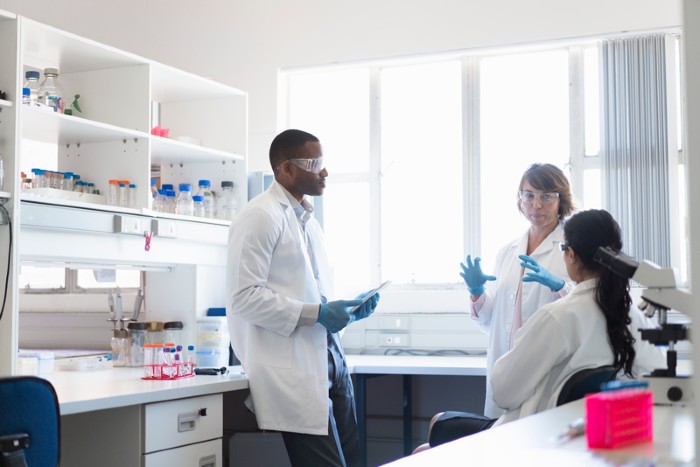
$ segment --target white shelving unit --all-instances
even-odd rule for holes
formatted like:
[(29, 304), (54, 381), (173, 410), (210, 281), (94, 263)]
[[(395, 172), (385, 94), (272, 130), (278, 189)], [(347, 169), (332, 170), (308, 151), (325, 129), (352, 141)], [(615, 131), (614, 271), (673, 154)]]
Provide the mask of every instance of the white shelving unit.
[[(5, 188), (0, 197), (11, 214), (13, 245), (5, 310), (0, 325), (0, 375), (12, 374), (18, 343), (18, 289), (19, 264), (24, 260), (68, 263), (96, 259), (98, 265), (112, 266), (118, 261), (149, 266), (184, 264), (172, 277), (163, 274), (148, 280), (147, 299), (153, 319), (194, 319), (210, 302), (221, 306), (224, 293), (221, 289), (228, 222), (154, 213), (150, 189), (151, 177), (156, 174), (161, 184), (191, 183), (195, 192), (199, 179), (210, 179), (213, 191), (219, 191), (222, 181), (233, 181), (238, 200), (248, 199), (245, 162), (247, 151), (247, 94), (242, 91), (112, 47), (0, 10), (0, 89), (6, 93), (6, 100), (0, 100), (0, 151), (5, 161)], [(101, 198), (69, 199), (61, 197), (42, 198), (42, 194), (22, 193), (20, 173), (31, 174), (32, 167), (81, 174), (81, 180), (93, 182), (101, 194), (107, 194), (109, 179), (127, 180), (137, 186), (136, 209), (117, 208), (98, 203)], [(68, 116), (18, 104), (26, 70), (42, 71), (49, 66), (58, 69), (66, 109), (78, 94), (81, 111)], [(151, 229), (155, 248), (144, 254), (142, 232), (109, 231), (111, 216)], [(167, 138), (150, 134), (155, 123), (170, 130)], [(0, 256), (8, 252), (4, 233), (5, 225), (0, 225)], [(190, 286), (169, 290), (173, 279), (187, 280)], [(107, 226), (98, 230), (85, 229), (85, 225)], [(4, 281), (0, 281), (0, 305), (4, 292)], [(79, 219), (82, 224), (72, 223), (71, 218)]]

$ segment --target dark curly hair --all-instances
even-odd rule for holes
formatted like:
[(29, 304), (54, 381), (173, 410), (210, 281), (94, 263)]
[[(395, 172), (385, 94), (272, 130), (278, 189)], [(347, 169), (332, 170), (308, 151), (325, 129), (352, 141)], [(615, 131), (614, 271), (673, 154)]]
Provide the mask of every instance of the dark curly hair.
[(574, 251), (580, 260), (584, 268), (597, 274), (595, 294), (595, 300), (606, 319), (608, 337), (614, 356), (613, 366), (624, 371), (626, 375), (632, 376), (632, 369), (635, 357), (634, 343), (635, 339), (628, 328), (631, 321), (629, 313), (632, 301), (629, 292), (629, 280), (618, 275), (593, 260), (594, 255), (599, 247), (609, 247), (616, 252), (620, 252), (622, 248), (622, 237), (619, 225), (606, 210), (586, 210), (574, 214), (564, 221), (564, 234), (566, 242)]

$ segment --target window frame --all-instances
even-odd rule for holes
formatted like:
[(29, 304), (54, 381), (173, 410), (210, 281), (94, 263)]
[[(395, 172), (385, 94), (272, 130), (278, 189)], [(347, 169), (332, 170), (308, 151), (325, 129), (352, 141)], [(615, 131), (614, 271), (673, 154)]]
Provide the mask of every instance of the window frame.
[[(371, 245), (369, 253), (371, 257), (370, 283), (379, 283), (383, 278), (381, 272), (381, 214), (380, 210), (381, 176), (381, 114), (380, 75), (382, 68), (422, 62), (430, 62), (457, 58), (462, 64), (462, 131), (463, 187), (470, 187), (463, 190), (463, 204), (471, 219), (481, 219), (480, 190), (480, 135), (479, 64), (482, 57), (560, 49), (567, 50), (569, 61), (569, 126), (570, 132), (568, 174), (574, 196), (580, 205), (586, 197), (584, 176), (587, 171), (599, 171), (602, 179), (601, 153), (586, 155), (584, 67), (584, 52), (587, 47), (599, 47), (601, 37), (569, 41), (560, 41), (511, 47), (459, 51), (448, 54), (434, 54), (416, 57), (396, 58), (310, 68), (292, 68), (280, 70), (279, 119), (280, 127), (286, 128), (289, 116), (287, 95), (288, 75), (303, 70), (314, 70), (332, 69), (338, 66), (356, 66), (369, 67), (369, 88), (370, 110), (369, 147), (370, 165), (368, 173), (334, 175), (332, 182), (369, 181)], [(391, 300), (392, 305), (382, 311), (407, 311), (413, 292), (460, 291), (465, 287), (455, 272), (455, 282), (440, 284), (395, 284), (383, 294), (395, 294), (398, 300)], [(464, 251), (480, 251), (482, 236), (478, 222), (469, 222), (464, 218)], [(680, 123), (675, 120), (669, 126), (669, 141), (676, 143), (674, 175), (683, 163), (683, 153), (674, 131)], [(673, 71), (668, 80), (669, 96), (677, 96), (677, 88), (680, 82), (677, 78), (678, 65), (672, 57), (666, 64)], [(418, 311), (443, 311), (456, 308), (451, 302), (453, 294), (447, 294), (435, 305), (435, 309)], [(683, 264), (680, 249), (676, 247), (672, 259), (675, 269)], [(671, 238), (680, 238), (681, 221), (671, 226)], [(669, 97), (669, 110), (676, 110), (677, 98)], [(670, 185), (673, 196), (681, 196), (675, 183)], [(464, 311), (464, 299), (460, 296), (460, 312)], [(604, 182), (600, 181), (601, 192), (605, 190)], [(604, 193), (600, 193), (600, 199), (604, 201)], [(679, 34), (674, 31), (667, 31), (668, 34)], [(675, 111), (668, 114), (675, 117)]]

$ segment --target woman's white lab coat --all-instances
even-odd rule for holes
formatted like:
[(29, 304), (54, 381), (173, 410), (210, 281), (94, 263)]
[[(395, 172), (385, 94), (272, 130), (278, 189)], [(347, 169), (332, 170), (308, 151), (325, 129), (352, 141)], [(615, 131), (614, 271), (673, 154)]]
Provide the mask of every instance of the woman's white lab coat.
[[(490, 380), (493, 366), (496, 361), (510, 349), (511, 335), (515, 308), (517, 288), (523, 275), (523, 269), (520, 265), (521, 261), (517, 256), (527, 254), (528, 232), (499, 250), (493, 272), (498, 280), (486, 282), (482, 305), (478, 309), (478, 302), (472, 305), (472, 318), (476, 320), (482, 330), (490, 335), (487, 357), (487, 377), (486, 394), (484, 414), (489, 417), (496, 418), (505, 412), (493, 402)], [(572, 288), (559, 245), (564, 239), (563, 228), (559, 224), (530, 256), (551, 273), (567, 282), (564, 289), (558, 292), (552, 292), (550, 288), (535, 282), (522, 282), (522, 323), (525, 324), (541, 307), (558, 299)]]
[[(613, 354), (609, 343), (605, 318), (595, 301), (596, 278), (579, 283), (566, 297), (544, 307), (519, 330), (513, 348), (494, 364), (491, 381), (495, 403), (509, 410), (496, 423), (501, 424), (554, 407), (563, 384), (578, 370), (613, 364)], [(632, 305), (630, 330), (636, 339), (634, 346), (636, 353), (633, 369), (634, 376), (638, 376), (654, 369), (666, 367), (665, 351), (642, 340), (638, 328), (655, 327), (653, 323), (642, 315), (636, 307)]]
[(307, 238), (312, 245), (318, 272), (318, 283), (314, 278), (314, 273), (297, 218), (283, 187), (274, 181), (269, 189), (249, 202), (240, 212), (232, 224), (229, 235), (227, 290), (228, 320), (233, 349), (240, 360), (249, 379), (252, 405), (260, 429), (324, 435), (328, 434), (328, 386), (327, 331), (320, 324), (297, 327), (303, 303), (321, 303), (321, 294), (331, 300), (331, 273), (323, 246), (322, 231), (317, 221), (312, 217), (306, 224)]

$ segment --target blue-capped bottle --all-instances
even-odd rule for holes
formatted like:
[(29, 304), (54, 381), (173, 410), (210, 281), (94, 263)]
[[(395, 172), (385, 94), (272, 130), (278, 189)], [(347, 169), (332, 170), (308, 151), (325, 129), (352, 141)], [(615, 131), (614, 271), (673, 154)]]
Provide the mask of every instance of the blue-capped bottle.
[(213, 193), (211, 191), (211, 184), (210, 180), (203, 179), (199, 181), (199, 189), (196, 195), (203, 196), (202, 204), (204, 212), (203, 217), (210, 218), (214, 218), (215, 205)]
[(23, 88), (23, 94), (25, 88), (29, 90), (28, 98), (28, 102), (24, 102), (24, 95), (23, 98), (23, 103), (29, 105), (36, 106), (40, 100), (39, 87), (40, 89), (40, 75), (39, 71), (27, 71), (25, 74), (25, 80)]
[(194, 216), (194, 202), (192, 198), (191, 189), (191, 184), (184, 183), (179, 185), (179, 192), (176, 203), (176, 214)]

